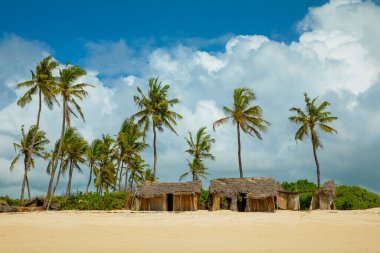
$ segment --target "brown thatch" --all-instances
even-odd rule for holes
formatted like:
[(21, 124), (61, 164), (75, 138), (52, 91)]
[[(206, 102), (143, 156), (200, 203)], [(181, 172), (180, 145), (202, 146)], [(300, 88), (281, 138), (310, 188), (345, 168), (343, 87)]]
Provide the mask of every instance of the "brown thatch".
[(223, 197), (231, 198), (236, 196), (241, 193), (248, 194), (248, 193), (255, 194), (258, 196), (272, 196), (276, 195), (278, 187), (276, 181), (272, 178), (223, 178), (211, 180), (209, 189), (211, 194), (217, 194)]
[(191, 182), (172, 183), (150, 182), (145, 182), (136, 194), (137, 197), (150, 198), (156, 197), (168, 194), (178, 195), (179, 194), (186, 195), (184, 194), (189, 194), (200, 193), (201, 191), (202, 186), (201, 181), (195, 181)]

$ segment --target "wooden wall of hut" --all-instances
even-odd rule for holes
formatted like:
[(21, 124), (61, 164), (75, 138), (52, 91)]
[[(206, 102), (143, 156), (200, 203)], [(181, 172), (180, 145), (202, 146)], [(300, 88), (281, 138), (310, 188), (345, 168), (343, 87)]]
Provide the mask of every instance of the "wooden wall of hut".
[(184, 194), (178, 193), (180, 194), (173, 194), (173, 211), (194, 211), (198, 210), (199, 206), (199, 196), (198, 198), (197, 194)]
[(165, 211), (167, 210), (167, 206), (166, 201), (167, 203), (166, 196), (167, 195), (161, 195), (163, 196), (158, 196), (150, 198), (141, 198), (139, 202), (140, 202), (140, 206), (139, 210), (142, 211)]
[(288, 194), (287, 203), (287, 210), (292, 210), (297, 211), (295, 210), (300, 210), (300, 206), (299, 195), (297, 194), (290, 194), (289, 196)]
[(279, 192), (278, 191), (277, 200), (277, 208), (279, 209), (286, 210), (287, 208), (287, 194)]
[(271, 197), (256, 199), (258, 198), (255, 198), (247, 197), (246, 207), (245, 211), (248, 212), (273, 212), (275, 211), (274, 196), (269, 196)]
[(313, 194), (310, 208), (310, 210), (320, 209), (323, 210), (335, 210), (334, 196), (332, 192), (330, 191), (324, 191), (322, 190), (318, 191), (318, 190)]

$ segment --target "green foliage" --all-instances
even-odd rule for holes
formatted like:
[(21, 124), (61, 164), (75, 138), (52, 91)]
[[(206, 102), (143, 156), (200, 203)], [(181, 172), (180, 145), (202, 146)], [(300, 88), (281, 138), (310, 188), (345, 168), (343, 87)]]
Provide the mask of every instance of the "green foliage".
[[(312, 182), (310, 182), (306, 179), (302, 179), (295, 182), (286, 182), (286, 181), (281, 184), (285, 191), (288, 192), (299, 192), (312, 190), (313, 191), (317, 189), (317, 186)], [(300, 206), (301, 210), (305, 210), (309, 209), (311, 201), (312, 195), (311, 191), (307, 193), (301, 193), (300, 196)]]
[(11, 206), (20, 206), (20, 200), (18, 199), (13, 199), (8, 196), (0, 196), (0, 203), (6, 204), (4, 203), (6, 203)]
[(70, 196), (69, 198), (61, 197), (54, 197), (51, 203), (59, 203), (62, 210), (119, 210), (125, 208), (128, 202), (130, 194), (126, 192), (107, 192), (103, 194), (97, 193), (80, 193), (76, 195)]
[(375, 193), (369, 191), (360, 187), (356, 186), (347, 186), (343, 185), (337, 187), (335, 202), (337, 210), (348, 210), (365, 209), (369, 208), (380, 207), (380, 196)]
[(201, 209), (208, 209), (208, 208), (211, 204), (211, 196), (209, 195), (209, 191), (207, 190), (203, 190), (202, 188), (200, 196), (200, 203)]

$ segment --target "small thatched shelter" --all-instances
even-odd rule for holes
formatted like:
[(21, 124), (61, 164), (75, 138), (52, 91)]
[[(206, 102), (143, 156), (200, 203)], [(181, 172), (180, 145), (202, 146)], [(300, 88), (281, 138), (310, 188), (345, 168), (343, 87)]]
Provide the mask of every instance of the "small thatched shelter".
[(318, 209), (325, 210), (335, 210), (335, 205), (334, 200), (336, 189), (336, 185), (334, 181), (330, 180), (323, 185), (323, 187), (315, 191), (313, 195), (310, 207), (310, 210)]
[(277, 182), (272, 178), (223, 178), (211, 180), (209, 191), (212, 197), (212, 205), (211, 210), (226, 209), (234, 211), (240, 211), (255, 212), (259, 211), (274, 212), (276, 204), (275, 204), (277, 193)]
[(293, 192), (285, 192), (281, 184), (278, 184), (277, 187), (278, 192), (277, 193), (277, 202), (276, 200), (277, 205), (277, 209), (286, 210), (300, 210), (300, 206), (299, 193), (297, 192), (291, 193)]
[(136, 192), (135, 209), (138, 211), (195, 211), (199, 209), (200, 198), (200, 194), (202, 186), (201, 181), (192, 181), (194, 182), (172, 183), (145, 182), (140, 189)]

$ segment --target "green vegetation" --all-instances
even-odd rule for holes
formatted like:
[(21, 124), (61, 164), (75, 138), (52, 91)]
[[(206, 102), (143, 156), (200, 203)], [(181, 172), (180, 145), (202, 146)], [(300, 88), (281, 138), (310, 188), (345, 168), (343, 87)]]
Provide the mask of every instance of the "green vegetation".
[(358, 186), (348, 186), (342, 185), (337, 187), (335, 202), (337, 210), (348, 210), (365, 209), (377, 207), (380, 207), (380, 196), (375, 193), (369, 191)]
[[(286, 182), (286, 181), (282, 183), (282, 186), (286, 192), (299, 192), (313, 190), (317, 189), (317, 186), (312, 182), (307, 181), (309, 180), (304, 179), (293, 182)], [(307, 210), (309, 209), (312, 197), (312, 193), (310, 192), (306, 192), (308, 193), (301, 193), (300, 196), (300, 206), (301, 210)]]

